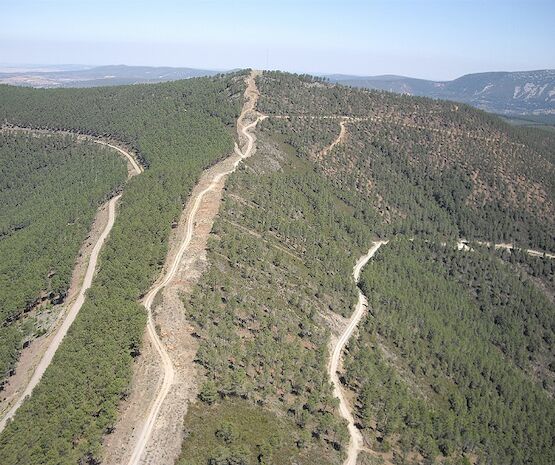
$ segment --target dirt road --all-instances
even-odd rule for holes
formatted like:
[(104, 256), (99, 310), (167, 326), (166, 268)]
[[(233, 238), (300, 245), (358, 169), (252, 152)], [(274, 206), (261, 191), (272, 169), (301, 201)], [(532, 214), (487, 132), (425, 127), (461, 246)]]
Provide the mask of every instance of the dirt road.
[(71, 306), (69, 311), (37, 366), (30, 380), (25, 389), (19, 398), (12, 406), (0, 422), (0, 432), (4, 429), (8, 421), (12, 418), (27, 396), (31, 395), (32, 391), (39, 382), (52, 360), (56, 352), (67, 332), (77, 316), (85, 300), (85, 293), (91, 286), (99, 254), (103, 244), (112, 229), (115, 220), (116, 212), (116, 205), (121, 196), (121, 194), (109, 200), (109, 213), (108, 222), (92, 251), (84, 279), (79, 293), (76, 300)]
[(340, 131), (336, 139), (332, 141), (330, 145), (321, 150), (318, 155), (319, 158), (322, 158), (332, 151), (334, 148), (336, 146), (342, 142), (346, 136), (346, 124), (349, 119), (343, 118), (339, 121)]
[[(143, 421), (130, 457), (126, 464), (131, 465), (137, 465), (151, 459), (144, 460), (145, 450), (154, 430), (161, 408), (173, 385), (176, 375), (176, 371), (171, 357), (156, 330), (156, 326), (153, 315), (153, 301), (157, 294), (172, 281), (178, 271), (184, 255), (190, 244), (196, 231), (197, 214), (205, 197), (212, 192), (222, 188), (222, 180), (236, 169), (240, 162), (251, 155), (254, 147), (254, 137), (250, 132), (265, 116), (253, 115), (258, 93), (255, 83), (255, 75), (254, 71), (247, 80), (247, 89), (245, 93), (247, 101), (238, 120), (237, 126), (240, 139), (246, 139), (246, 144), (243, 150), (236, 143), (235, 148), (234, 162), (226, 168), (218, 172), (214, 172), (211, 181), (206, 188), (196, 194), (196, 198), (192, 199), (193, 203), (186, 220), (185, 233), (181, 240), (179, 248), (165, 272), (144, 298), (143, 302), (148, 312), (147, 333), (152, 344), (160, 358), (163, 371), (162, 379), (156, 395)], [(255, 117), (254, 121), (246, 123), (247, 119)]]
[[(338, 375), (338, 368), (343, 350), (358, 324), (366, 312), (367, 304), (367, 299), (359, 289), (358, 294), (358, 299), (353, 313), (350, 318), (346, 327), (332, 348), (330, 361), (328, 365), (328, 372), (334, 387), (334, 395), (340, 400), (340, 412), (343, 418), (347, 419), (350, 438), (349, 445), (347, 451), (347, 457), (343, 465), (356, 465), (358, 453), (363, 447), (363, 439), (360, 431), (356, 428), (355, 423)], [(387, 244), (388, 241), (378, 241), (373, 243), (367, 254), (363, 255), (357, 262), (353, 270), (353, 280), (358, 283), (362, 269), (366, 264), (375, 254), (382, 245)]]
[(144, 170), (142, 166), (138, 164), (134, 157), (127, 151), (115, 145), (103, 140), (85, 137), (86, 140), (90, 140), (95, 143), (101, 145), (109, 147), (115, 150), (125, 157), (132, 168), (129, 173), (129, 177), (131, 177), (142, 173)]
[[(531, 256), (548, 258), (551, 259), (555, 259), (555, 254), (533, 249), (525, 249), (516, 247), (512, 244), (508, 243), (497, 243), (493, 245), (496, 250), (501, 249), (512, 251), (512, 250), (521, 251), (526, 253)], [(466, 240), (462, 239), (457, 241), (457, 249), (471, 251), (472, 249), (468, 244), (470, 243)], [(493, 246), (491, 242), (476, 241), (477, 244), (489, 247)]]
[[(78, 314), (85, 300), (85, 293), (91, 286), (102, 245), (112, 229), (116, 214), (116, 206), (122, 194), (114, 197), (108, 201), (108, 220), (101, 234), (93, 247), (82, 283), (76, 298), (63, 318), (36, 367), (30, 367), (29, 373), (33, 370), (32, 375), (26, 385), (11, 386), (14, 392), (22, 388), (22, 393), (15, 400), (0, 421), (0, 432), (2, 432), (8, 422), (15, 414), (24, 401), (32, 392), (41, 379), (52, 360), (62, 341)], [(112, 148), (128, 160), (128, 178), (142, 173), (143, 169), (129, 152), (122, 148), (103, 140), (77, 134), (73, 134), (79, 139), (89, 141)], [(14, 132), (36, 133), (41, 135), (56, 134), (61, 132), (44, 130), (38, 131), (32, 129), (17, 127), (2, 127), (1, 131)], [(71, 134), (64, 131), (63, 134)], [(21, 377), (23, 381), (25, 376)]]

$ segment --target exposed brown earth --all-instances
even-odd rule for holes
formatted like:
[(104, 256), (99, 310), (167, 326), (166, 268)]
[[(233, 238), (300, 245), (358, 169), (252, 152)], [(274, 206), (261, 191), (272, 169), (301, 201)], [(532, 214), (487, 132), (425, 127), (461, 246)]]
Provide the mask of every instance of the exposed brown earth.
[[(349, 401), (347, 391), (343, 388), (338, 375), (343, 350), (351, 336), (352, 336), (366, 312), (367, 306), (367, 300), (363, 293), (359, 290), (357, 303), (346, 327), (339, 336), (333, 338), (330, 349), (330, 360), (328, 366), (328, 373), (334, 388), (334, 396), (339, 399), (339, 410), (342, 417), (347, 421), (350, 438), (349, 444), (347, 448), (347, 457), (344, 462), (344, 465), (356, 465), (359, 452), (364, 449), (363, 437), (356, 425), (352, 413), (352, 408)], [(387, 244), (387, 241), (376, 241), (365, 255), (358, 260), (353, 269), (353, 278), (356, 283), (358, 281), (363, 267), (374, 255), (382, 245)]]

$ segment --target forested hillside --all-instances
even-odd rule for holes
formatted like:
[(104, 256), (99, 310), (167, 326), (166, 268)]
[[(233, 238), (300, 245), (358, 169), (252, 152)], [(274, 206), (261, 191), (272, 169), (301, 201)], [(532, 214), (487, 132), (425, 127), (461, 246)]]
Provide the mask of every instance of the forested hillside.
[(0, 437), (0, 464), (53, 464), (93, 463), (97, 460), (101, 438), (114, 423), (118, 401), (125, 395), (130, 380), (132, 358), (137, 354), (145, 322), (145, 313), (138, 301), (158, 273), (165, 256), (171, 224), (179, 215), (186, 198), (202, 170), (233, 150), (232, 133), (241, 102), (244, 85), (241, 75), (233, 75), (161, 84), (79, 90), (37, 90), (0, 86), (0, 119), (19, 126), (67, 130), (109, 137), (131, 146), (148, 168), (144, 173), (130, 180), (124, 191), (117, 220), (101, 254), (101, 265), (85, 304), (39, 385)]
[(79, 249), (89, 230), (97, 208), (121, 186), (126, 176), (125, 164), (114, 152), (95, 144), (77, 141), (71, 137), (54, 136), (50, 137), (0, 132), (0, 257), (0, 386), (12, 369), (23, 343), (32, 340), (34, 336), (49, 329), (51, 303), (63, 301), (69, 286), (73, 268)]
[[(457, 237), (510, 241), (551, 250), (553, 246), (553, 149), (545, 135), (515, 130), (482, 112), (452, 104), (330, 87), (311, 79), (279, 74), (266, 74), (258, 80), (261, 93), (259, 109), (271, 115), (261, 126), (259, 152), (246, 168), (231, 178), (222, 216), (216, 224), (209, 254), (210, 268), (192, 297), (184, 299), (188, 317), (195, 325), (201, 341), (197, 359), (208, 377), (200, 392), (201, 403), (186, 418), (182, 463), (238, 463), (259, 460), (278, 463), (307, 460), (335, 463), (334, 448), (343, 451), (348, 441), (338, 424), (321, 422), (335, 411), (329, 404), (329, 391), (313, 385), (326, 366), (311, 362), (311, 352), (324, 349), (334, 313), (349, 316), (356, 295), (350, 276), (355, 260), (374, 237), (427, 237), (432, 243), (395, 241), (385, 246), (363, 277), (363, 290), (370, 298), (371, 317), (366, 320), (359, 339), (351, 345), (346, 364), (345, 382), (355, 396), (356, 413), (369, 447), (393, 463), (427, 463), (433, 459), (453, 463), (549, 463), (553, 420), (553, 306), (537, 284), (488, 253), (455, 251)], [(295, 423), (288, 440), (279, 427), (272, 434), (261, 429), (254, 434), (246, 425), (255, 420), (248, 404), (262, 405), (266, 421), (274, 415)], [(324, 457), (311, 450), (322, 440)], [(536, 274), (550, 272), (537, 266)], [(347, 126), (341, 137), (340, 121)]]
[[(208, 254), (210, 267), (191, 296), (184, 298), (187, 319), (193, 323), (200, 340), (197, 362), (206, 376), (200, 392), (200, 403), (185, 418), (185, 439), (180, 463), (202, 465), (208, 463), (339, 464), (348, 440), (346, 429), (337, 416), (337, 402), (333, 397), (326, 371), (330, 330), (341, 317), (350, 314), (357, 294), (350, 274), (354, 264), (373, 238), (373, 227), (379, 220), (377, 214), (367, 207), (364, 196), (336, 188), (292, 147), (280, 141), (281, 137), (266, 129), (258, 133), (258, 151), (240, 170), (230, 177), (220, 216), (214, 227)], [(275, 428), (250, 429), (254, 421), (276, 424)]]
[[(355, 189), (364, 194), (379, 208), (387, 226), (387, 233), (429, 234), (438, 232), (445, 235), (499, 241), (511, 241), (547, 250), (555, 250), (555, 208), (553, 200), (555, 189), (554, 147), (552, 136), (545, 132), (510, 127), (497, 118), (464, 105), (374, 91), (365, 91), (329, 85), (312, 78), (281, 73), (266, 73), (258, 80), (261, 91), (260, 110), (270, 115), (270, 123), (275, 130), (286, 134), (287, 140), (317, 163), (327, 176), (344, 188)], [(332, 141), (339, 133), (340, 116), (345, 116), (346, 133), (343, 142), (329, 153), (320, 153), (322, 140)], [(272, 118), (273, 114), (292, 118)]]
[[(366, 443), (363, 462), (553, 464), (555, 370), (553, 268), (545, 258), (488, 250), (470, 241), (471, 250), (456, 250), (458, 238), (515, 244), (555, 252), (555, 149), (551, 133), (507, 126), (503, 121), (465, 105), (334, 86), (310, 77), (271, 72), (258, 77), (258, 110), (269, 117), (257, 124), (257, 150), (227, 181), (223, 201), (208, 244), (208, 266), (197, 285), (182, 296), (186, 318), (198, 343), (199, 396), (185, 418), (181, 465), (273, 463), (279, 465), (340, 464), (349, 440), (327, 373), (330, 341), (343, 331), (357, 298), (352, 267), (377, 237), (391, 239), (366, 266), (360, 285), (369, 300), (369, 312), (345, 355), (341, 377)], [(138, 354), (146, 314), (138, 302), (160, 271), (167, 249), (168, 235), (202, 169), (231, 152), (244, 88), (242, 73), (163, 84), (77, 90), (33, 90), (0, 86), (0, 118), (13, 125), (80, 132), (113, 139), (132, 148), (147, 169), (126, 184), (117, 221), (101, 255), (101, 265), (84, 307), (39, 386), (0, 437), (0, 463), (59, 464), (98, 463), (101, 437), (114, 427), (118, 401), (127, 395), (133, 357)]]
[(553, 358), (553, 320), (555, 308), (530, 280), (518, 276), (494, 255), (477, 251), (456, 251), (456, 247), (400, 239), (391, 241), (367, 266), (362, 275), (362, 289), (369, 299), (370, 314), (361, 330), (360, 338), (352, 343), (345, 381), (357, 394), (356, 409), (365, 436), (373, 448), (401, 462), (407, 458), (431, 460), (438, 456), (480, 458), (480, 463), (554, 463), (552, 440), (555, 429), (555, 411), (553, 403)]

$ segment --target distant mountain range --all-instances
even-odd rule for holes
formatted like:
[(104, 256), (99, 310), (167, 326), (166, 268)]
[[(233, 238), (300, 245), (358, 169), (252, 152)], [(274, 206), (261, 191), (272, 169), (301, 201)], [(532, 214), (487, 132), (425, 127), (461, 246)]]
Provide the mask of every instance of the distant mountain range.
[[(492, 72), (469, 74), (451, 81), (434, 81), (394, 75), (368, 76), (357, 76), (337, 74), (325, 75), (331, 82), (350, 86), (389, 91), (403, 94), (459, 101), (487, 111), (509, 116), (528, 116), (542, 122), (555, 123), (555, 69), (517, 72)], [(51, 88), (56, 87), (88, 87), (161, 82), (219, 74), (214, 70), (187, 68), (113, 65), (106, 66), (64, 65), (48, 66), (30, 65), (14, 67), (0, 66), (0, 83), (24, 86)]]
[(325, 75), (331, 82), (357, 87), (382, 90), (411, 95), (459, 101), (487, 111), (507, 115), (555, 115), (555, 70), (538, 70), (518, 72), (492, 72), (469, 74), (451, 81), (433, 81), (393, 75), (372, 76), (366, 77), (343, 75)]
[(81, 67), (73, 65), (60, 65), (62, 66), (42, 67), (33, 66), (12, 68), (6, 67), (0, 67), (0, 84), (7, 84), (45, 88), (62, 87), (88, 87), (161, 82), (218, 74), (219, 71), (188, 68), (160, 67), (115, 65), (92, 67)]

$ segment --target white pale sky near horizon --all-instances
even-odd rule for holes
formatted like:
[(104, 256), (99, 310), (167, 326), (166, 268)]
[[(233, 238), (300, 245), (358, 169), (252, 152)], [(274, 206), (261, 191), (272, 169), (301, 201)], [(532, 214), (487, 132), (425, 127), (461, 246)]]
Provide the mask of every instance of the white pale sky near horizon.
[(472, 72), (504, 70), (508, 71), (555, 68), (555, 0), (319, 0), (227, 0), (118, 0), (0, 0), (0, 64), (81, 64), (94, 65), (117, 64), (188, 67), (222, 70), (247, 67), (304, 72), (366, 75), (397, 74), (430, 79), (450, 79)]

